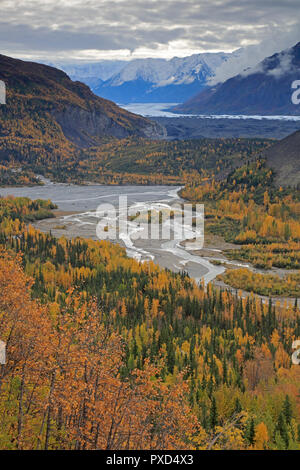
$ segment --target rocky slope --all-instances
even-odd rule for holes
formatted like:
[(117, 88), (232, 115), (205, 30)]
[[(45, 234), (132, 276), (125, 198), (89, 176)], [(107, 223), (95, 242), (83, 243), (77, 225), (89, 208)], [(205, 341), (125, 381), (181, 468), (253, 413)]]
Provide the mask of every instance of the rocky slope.
[(121, 138), (130, 136), (158, 138), (164, 135), (164, 130), (157, 124), (137, 115), (127, 112), (111, 102), (94, 95), (88, 87), (82, 83), (73, 81), (63, 72), (55, 68), (40, 64), (18, 60), (0, 55), (0, 80), (5, 81), (7, 92), (7, 105), (0, 105), (0, 155), (4, 158), (28, 159), (34, 154), (54, 151), (61, 155), (75, 148), (85, 148), (99, 145), (104, 138), (113, 137)]
[(271, 147), (264, 153), (267, 161), (268, 166), (274, 169), (276, 173), (275, 177), (275, 181), (278, 186), (290, 186), (294, 187), (300, 184), (300, 130), (282, 140)]
[(114, 74), (107, 80), (102, 81), (92, 89), (96, 94), (120, 103), (126, 104), (137, 102), (146, 103), (150, 102), (175, 103), (183, 102), (207, 86), (209, 80), (214, 76), (217, 69), (232, 56), (241, 52), (237, 51), (231, 54), (229, 53), (203, 53), (181, 58), (175, 57), (169, 60), (165, 59), (138, 59), (130, 61), (118, 72)]

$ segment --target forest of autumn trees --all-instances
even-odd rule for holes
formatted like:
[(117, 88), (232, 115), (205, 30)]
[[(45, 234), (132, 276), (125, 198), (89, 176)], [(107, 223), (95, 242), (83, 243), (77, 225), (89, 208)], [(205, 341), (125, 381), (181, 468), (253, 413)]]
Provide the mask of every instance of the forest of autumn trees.
[[(251, 263), (256, 268), (267, 270), (274, 268), (299, 269), (300, 265), (300, 193), (299, 188), (276, 188), (273, 184), (273, 171), (266, 167), (264, 161), (257, 160), (234, 170), (225, 181), (219, 182), (213, 181), (200, 183), (190, 182), (181, 192), (182, 196), (192, 201), (205, 203), (206, 227), (207, 232), (220, 235), (227, 241), (238, 245), (236, 249), (227, 250), (225, 254), (228, 258)], [(275, 273), (262, 274), (246, 268), (239, 269), (231, 269), (221, 278), (227, 283), (236, 288), (265, 295), (282, 295), (288, 297), (298, 297), (300, 293), (299, 284), (299, 273), (292, 272), (280, 277)]]
[(6, 340), (8, 361), (1, 371), (1, 423), (0, 440), (2, 449), (133, 449), (193, 448), (204, 440), (205, 434), (188, 404), (187, 397), (187, 385), (180, 374), (174, 383), (168, 387), (159, 376), (163, 362), (153, 365), (146, 361), (142, 370), (134, 370), (125, 380), (120, 377), (120, 370), (124, 362), (124, 345), (120, 335), (113, 333), (103, 321), (103, 314), (94, 302), (84, 303), (76, 293), (69, 291), (66, 298), (65, 306), (54, 318), (46, 307), (31, 299), (30, 288), (32, 281), (22, 272), (20, 256), (12, 258), (2, 251), (0, 259), (0, 285), (1, 337)]
[(300, 367), (291, 364), (292, 342), (300, 337), (299, 308), (266, 305), (253, 295), (243, 299), (228, 292), (197, 284), (184, 274), (175, 274), (162, 269), (150, 262), (141, 264), (127, 257), (124, 249), (111, 243), (79, 239), (69, 240), (42, 233), (30, 226), (26, 228), (24, 220), (33, 219), (42, 204), (48, 206), (52, 203), (10, 198), (1, 200), (0, 241), (2, 247), (0, 259), (0, 299), (1, 339), (7, 342), (7, 364), (1, 368), (0, 405), (0, 449), (300, 449), (300, 403), (299, 399)]
[[(254, 158), (270, 145), (269, 141), (257, 139), (209, 139), (178, 141), (156, 141), (133, 137), (121, 139), (104, 138), (97, 146), (88, 148), (76, 148), (66, 140), (58, 126), (51, 126), (46, 122), (42, 122), (43, 134), (43, 139), (38, 138), (37, 130), (32, 128), (33, 124), (21, 121), (14, 121), (7, 124), (4, 119), (2, 130), (6, 136), (0, 137), (1, 150), (0, 157), (2, 161), (3, 170), (0, 174), (0, 184), (22, 184), (22, 176), (24, 184), (36, 184), (34, 174), (42, 174), (54, 181), (69, 183), (82, 183), (86, 181), (107, 184), (180, 184), (211, 177), (215, 174), (223, 174), (229, 172), (231, 168)], [(11, 172), (10, 168), (17, 168), (22, 165), (22, 173)]]

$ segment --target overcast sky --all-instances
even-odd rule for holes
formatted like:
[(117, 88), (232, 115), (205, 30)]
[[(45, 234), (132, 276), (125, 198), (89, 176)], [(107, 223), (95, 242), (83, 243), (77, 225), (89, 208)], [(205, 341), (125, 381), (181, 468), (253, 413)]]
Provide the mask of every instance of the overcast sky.
[[(0, 0), (0, 53), (16, 57), (44, 61), (95, 61), (99, 59), (116, 59), (144, 57), (163, 57), (184, 56), (200, 52), (231, 51), (241, 47), (263, 43), (261, 58), (271, 53), (293, 45), (300, 41), (300, 0), (101, 0)], [(258, 47), (255, 53), (260, 54)]]

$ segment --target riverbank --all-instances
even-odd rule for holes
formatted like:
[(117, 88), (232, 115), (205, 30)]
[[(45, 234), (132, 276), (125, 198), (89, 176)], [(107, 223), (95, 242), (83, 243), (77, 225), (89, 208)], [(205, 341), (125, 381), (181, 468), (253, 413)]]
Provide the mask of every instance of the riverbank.
[[(169, 269), (174, 272), (180, 272), (185, 271), (199, 283), (202, 279), (206, 284), (216, 278), (220, 274), (224, 272), (224, 268), (213, 264), (208, 260), (196, 255), (193, 251), (186, 250), (180, 246), (180, 240), (170, 240), (134, 239), (133, 243), (129, 237), (124, 238), (110, 239), (111, 243), (117, 243), (126, 248), (128, 256), (132, 257), (141, 261), (151, 261), (163, 268)], [(43, 232), (51, 232), (55, 237), (59, 237), (63, 236), (69, 239), (78, 237), (98, 240), (96, 229), (98, 221), (96, 213), (90, 212), (81, 213), (77, 212), (57, 210), (53, 212), (56, 218), (40, 220), (32, 225)]]
[[(250, 263), (229, 259), (226, 255), (226, 250), (233, 250), (231, 249), (239, 250), (242, 246), (226, 242), (221, 236), (210, 234), (205, 237), (205, 241), (203, 249), (195, 251), (195, 254), (219, 266), (223, 266), (226, 271), (227, 269), (236, 270), (243, 268), (249, 269), (253, 273), (265, 275), (276, 275), (283, 279), (287, 275), (296, 273), (299, 271), (273, 267), (267, 270), (256, 268)], [(238, 289), (226, 283), (222, 280), (222, 276), (218, 276), (212, 280), (213, 285), (220, 288), (229, 290), (234, 293), (239, 292), (242, 297), (248, 297), (252, 292), (241, 289)], [(272, 303), (274, 304), (279, 302), (282, 305), (295, 305), (295, 297), (289, 297), (272, 295)], [(270, 297), (257, 293), (254, 294), (265, 302), (269, 302)], [(182, 243), (184, 246), (185, 242)]]

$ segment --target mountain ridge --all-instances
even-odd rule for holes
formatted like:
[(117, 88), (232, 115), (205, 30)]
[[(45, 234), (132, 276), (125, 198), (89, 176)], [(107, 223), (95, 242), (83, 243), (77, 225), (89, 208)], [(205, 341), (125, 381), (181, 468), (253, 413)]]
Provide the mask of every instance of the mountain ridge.
[(127, 63), (126, 61), (122, 60), (104, 60), (99, 62), (77, 63), (66, 63), (58, 61), (45, 64), (62, 70), (67, 73), (70, 78), (74, 81), (80, 81), (86, 84), (93, 90), (94, 87), (111, 78), (111, 76), (120, 71)]
[(80, 82), (73, 82), (66, 73), (53, 67), (32, 62), (27, 62), (0, 55), (0, 80), (5, 81), (7, 92), (7, 104), (0, 106), (0, 155), (4, 158), (17, 158), (21, 151), (25, 159), (28, 153), (37, 151), (37, 148), (42, 148), (51, 153), (59, 154), (60, 147), (62, 155), (67, 148), (69, 152), (77, 148), (85, 148), (99, 145), (103, 138), (111, 137), (122, 138), (129, 136), (156, 138), (164, 136), (164, 131), (161, 126), (144, 118), (121, 109), (116, 104), (97, 96), (84, 84)]
[(234, 54), (239, 54), (240, 50), (233, 53), (201, 53), (181, 58), (175, 57), (171, 59), (136, 59), (127, 63), (120, 71), (114, 74), (107, 80), (103, 81), (93, 89), (96, 94), (120, 103), (125, 104), (136, 102), (182, 102), (199, 91), (207, 86), (207, 81), (214, 77), (215, 71), (227, 60)]
[(294, 80), (300, 80), (300, 42), (293, 47), (272, 55), (268, 57), (254, 67), (246, 70), (242, 73), (225, 81), (201, 92), (182, 104), (173, 108), (174, 112), (197, 114), (228, 114), (235, 115), (239, 114), (250, 115), (300, 115), (300, 106), (297, 106), (292, 103), (292, 90), (291, 86)]
[(300, 130), (299, 130), (273, 145), (264, 152), (264, 156), (266, 159), (268, 166), (275, 170), (275, 185), (284, 187), (288, 186), (295, 187), (300, 184)]

